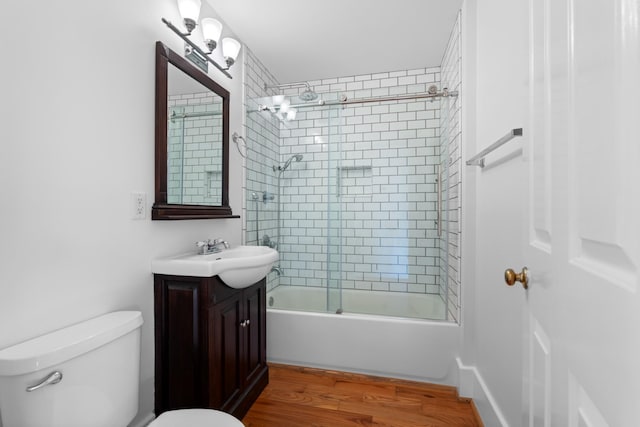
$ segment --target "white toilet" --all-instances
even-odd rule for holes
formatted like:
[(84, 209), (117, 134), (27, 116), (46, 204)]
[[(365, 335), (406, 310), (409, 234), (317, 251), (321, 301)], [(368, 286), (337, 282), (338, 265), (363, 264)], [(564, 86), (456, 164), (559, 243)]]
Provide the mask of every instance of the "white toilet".
[[(143, 322), (141, 313), (136, 311), (121, 311), (107, 314), (18, 344), (0, 351), (0, 417), (2, 427), (126, 427), (138, 413), (138, 396), (140, 349), (140, 327)], [(219, 411), (207, 409), (188, 409), (164, 412), (149, 427), (242, 427), (242, 423), (230, 415)]]
[(162, 413), (157, 419), (150, 423), (148, 427), (214, 427), (218, 426), (227, 427), (244, 427), (244, 424), (232, 416), (226, 413), (220, 411), (208, 409), (181, 409), (179, 410), (174, 410)]

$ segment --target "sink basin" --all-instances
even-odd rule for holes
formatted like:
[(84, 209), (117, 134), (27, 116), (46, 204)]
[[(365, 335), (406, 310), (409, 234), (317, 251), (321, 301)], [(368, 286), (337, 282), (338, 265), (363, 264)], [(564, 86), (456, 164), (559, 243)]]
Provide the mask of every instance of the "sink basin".
[(222, 250), (221, 252), (204, 255), (190, 253), (156, 259), (152, 260), (151, 269), (153, 273), (184, 276), (209, 277), (218, 275), (228, 286), (238, 289), (247, 287), (266, 277), (279, 257), (277, 250), (264, 246), (239, 246), (234, 248)]

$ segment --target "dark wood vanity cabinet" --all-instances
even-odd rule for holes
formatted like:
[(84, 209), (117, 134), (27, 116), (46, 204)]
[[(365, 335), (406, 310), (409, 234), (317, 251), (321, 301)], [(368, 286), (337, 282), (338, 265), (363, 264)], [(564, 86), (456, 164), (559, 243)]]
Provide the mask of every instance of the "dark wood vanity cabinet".
[(234, 289), (227, 286), (217, 276), (208, 278), (161, 275), (157, 274), (154, 278), (155, 310), (155, 407), (156, 415), (168, 410), (184, 408), (209, 408), (223, 410), (241, 419), (268, 383), (268, 368), (266, 362), (266, 288), (264, 280), (244, 289)]

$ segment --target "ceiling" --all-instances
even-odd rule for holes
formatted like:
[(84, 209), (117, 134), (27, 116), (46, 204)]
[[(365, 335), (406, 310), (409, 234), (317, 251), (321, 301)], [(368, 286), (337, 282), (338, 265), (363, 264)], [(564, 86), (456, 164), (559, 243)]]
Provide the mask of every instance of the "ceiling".
[(440, 63), (462, 0), (211, 0), (207, 0), (218, 16), (253, 53), (257, 56), (280, 83), (301, 81), (436, 66)]

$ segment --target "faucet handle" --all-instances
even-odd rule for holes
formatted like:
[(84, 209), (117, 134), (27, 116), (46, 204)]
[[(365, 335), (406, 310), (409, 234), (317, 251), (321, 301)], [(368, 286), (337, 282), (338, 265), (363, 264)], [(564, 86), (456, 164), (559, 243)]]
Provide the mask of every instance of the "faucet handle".
[(223, 245), (225, 249), (229, 249), (230, 248), (230, 244), (225, 240), (221, 238), (216, 238), (218, 239), (213, 239), (213, 241), (211, 241), (211, 245), (215, 246), (218, 245)]
[(198, 249), (198, 254), (206, 254), (209, 246), (209, 242), (207, 241), (198, 241), (195, 243)]
[(215, 245), (220, 243), (221, 241), (221, 239), (220, 238), (216, 238), (214, 239), (209, 239), (208, 243), (211, 245)]

